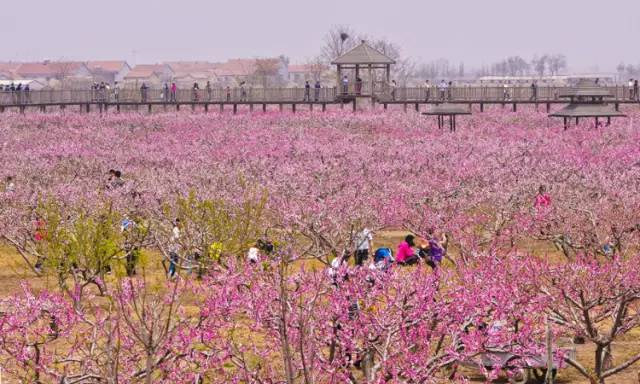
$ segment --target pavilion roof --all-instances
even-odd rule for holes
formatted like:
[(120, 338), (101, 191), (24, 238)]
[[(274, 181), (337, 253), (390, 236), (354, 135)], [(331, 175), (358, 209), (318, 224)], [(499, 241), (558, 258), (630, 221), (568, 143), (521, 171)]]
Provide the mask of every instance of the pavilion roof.
[(596, 97), (609, 98), (613, 97), (610, 91), (596, 84), (594, 80), (590, 79), (581, 79), (575, 86), (559, 94), (559, 97), (565, 98), (578, 97)]
[(467, 106), (447, 103), (437, 105), (433, 106), (425, 112), (421, 113), (424, 115), (472, 115), (471, 110)]
[(626, 115), (616, 110), (611, 106), (606, 104), (569, 104), (559, 111), (549, 114), (550, 117), (622, 117), (626, 117)]
[(395, 64), (395, 60), (394, 60), (375, 49), (363, 41), (362, 43), (334, 60), (332, 64), (383, 64)]

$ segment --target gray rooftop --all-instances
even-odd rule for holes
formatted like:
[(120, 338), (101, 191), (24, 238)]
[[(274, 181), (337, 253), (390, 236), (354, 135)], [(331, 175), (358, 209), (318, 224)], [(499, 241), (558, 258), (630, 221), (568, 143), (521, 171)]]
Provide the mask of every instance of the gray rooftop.
[(362, 43), (334, 60), (331, 64), (338, 64), (342, 65), (347, 64), (395, 64), (395, 61), (372, 47), (367, 44), (363, 41)]
[(562, 109), (549, 115), (551, 117), (626, 117), (626, 115), (616, 110), (612, 106), (604, 104), (570, 104)]
[(421, 114), (425, 115), (471, 115), (471, 111), (467, 106), (454, 104), (443, 103), (438, 105), (433, 106), (426, 111)]

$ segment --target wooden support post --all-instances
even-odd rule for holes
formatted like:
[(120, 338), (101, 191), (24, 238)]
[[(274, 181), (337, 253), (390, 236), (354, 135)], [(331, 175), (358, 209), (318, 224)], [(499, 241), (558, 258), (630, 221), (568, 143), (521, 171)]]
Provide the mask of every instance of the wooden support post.
[(43, 114), (44, 113), (46, 112), (46, 107), (45, 105), (41, 105), (40, 110)]
[(219, 112), (222, 113), (224, 112), (224, 103), (221, 102), (219, 106)]
[(450, 132), (453, 132), (454, 131), (453, 120), (453, 115), (449, 115), (449, 122)]
[(104, 105), (104, 109), (105, 113), (108, 112), (109, 104), (105, 103)]
[(353, 101), (352, 107), (352, 111), (355, 113), (357, 109), (357, 98), (354, 98)]
[(515, 103), (513, 103), (513, 109), (512, 107), (513, 112), (517, 112), (517, 104)]
[(343, 108), (344, 110), (344, 104), (345, 104), (343, 100), (342, 99), (340, 105), (342, 110)]
[(615, 103), (615, 111), (619, 111), (619, 103)]
[(5, 107), (1, 105), (0, 106), (0, 113), (4, 113)]
[(480, 103), (480, 112), (484, 112), (484, 103)]
[(117, 104), (116, 105), (116, 109), (117, 113), (120, 113), (120, 108), (121, 108), (119, 103)]
[(176, 111), (180, 111), (180, 104), (177, 104), (176, 102)]
[(208, 109), (209, 105), (208, 103), (205, 103), (204, 106), (205, 113), (208, 113)]
[(595, 126), (597, 129), (599, 125), (599, 121), (598, 117), (595, 117)]
[(312, 112), (313, 112), (313, 103), (309, 103), (309, 111)]
[(611, 123), (611, 118), (609, 115), (607, 118), (607, 125), (608, 127)]
[(387, 103), (383, 103), (383, 108), (386, 112), (387, 108)]
[(281, 102), (279, 105), (279, 112), (283, 112), (283, 105)]
[(576, 116), (575, 122), (576, 126), (577, 126), (579, 122), (579, 118), (577, 117)]
[(60, 109), (63, 111), (64, 111), (66, 107), (63, 103), (63, 105), (60, 105)]
[(262, 105), (262, 109), (263, 113), (266, 113), (267, 109), (267, 105), (263, 103)]
[(415, 111), (418, 112), (419, 112), (419, 103), (415, 103)]
[(563, 117), (564, 123), (564, 129), (565, 131), (568, 127), (568, 121), (567, 117)]
[(550, 113), (550, 105), (551, 105), (550, 103), (546, 103), (546, 112), (549, 113)]
[(152, 111), (152, 104), (148, 104), (148, 113), (150, 113), (151, 115)]
[(326, 103), (322, 103), (322, 112), (326, 112)]
[(99, 104), (98, 105), (99, 109), (99, 113), (102, 114), (103, 112), (103, 104), (101, 103)]
[(249, 107), (250, 105), (250, 112), (253, 112), (254, 108), (254, 104), (252, 103), (250, 103)]
[(233, 106), (233, 114), (237, 114), (237, 103), (234, 103)]
[(405, 113), (407, 112), (407, 103), (404, 103), (404, 104), (403, 108)]
[(296, 104), (294, 104), (296, 103), (292, 104), (292, 112), (295, 113), (296, 113)]
[(26, 107), (23, 105), (19, 107), (19, 110), (21, 114), (24, 114), (25, 112)]

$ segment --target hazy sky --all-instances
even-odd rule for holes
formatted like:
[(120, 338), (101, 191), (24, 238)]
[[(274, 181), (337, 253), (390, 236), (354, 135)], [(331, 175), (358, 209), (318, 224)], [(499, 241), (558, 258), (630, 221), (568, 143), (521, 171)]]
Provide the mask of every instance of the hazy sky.
[(401, 46), (404, 56), (425, 61), (441, 58), (464, 62), (469, 67), (492, 63), (508, 55), (520, 55), (527, 59), (541, 53), (564, 53), (572, 69), (610, 71), (621, 61), (640, 65), (640, 0), (389, 0), (385, 1), (337, 0), (180, 0), (176, 1), (160, 0), (0, 0), (0, 42), (0, 60), (85, 59), (127, 59), (131, 64), (173, 60), (204, 60), (221, 61), (228, 58), (287, 55), (295, 62), (302, 62), (318, 53), (324, 34), (333, 25), (349, 25), (358, 32), (385, 37)]

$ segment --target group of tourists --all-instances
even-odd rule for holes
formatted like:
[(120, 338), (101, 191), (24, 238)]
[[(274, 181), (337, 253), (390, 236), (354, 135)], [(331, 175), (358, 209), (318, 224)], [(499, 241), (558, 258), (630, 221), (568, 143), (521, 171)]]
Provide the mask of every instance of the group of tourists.
[[(437, 237), (433, 228), (428, 229), (425, 238), (419, 238), (412, 234), (408, 234), (403, 241), (398, 244), (395, 255), (391, 249), (387, 247), (382, 247), (378, 248), (371, 254), (373, 247), (373, 233), (370, 229), (366, 228), (356, 234), (353, 240), (353, 245), (355, 249), (353, 254), (355, 267), (363, 267), (372, 255), (372, 261), (368, 264), (368, 269), (385, 271), (392, 267), (392, 265), (405, 266), (413, 265), (423, 262), (434, 270), (438, 268), (445, 257), (448, 244), (447, 236), (443, 234), (439, 237)], [(342, 264), (349, 261), (351, 254), (333, 259), (329, 270), (330, 275), (335, 276), (336, 272)]]
[(16, 83), (12, 83), (7, 85), (0, 85), (0, 104), (27, 104), (31, 103), (31, 91), (30, 87), (28, 83), (23, 85), (22, 83), (14, 84)]
[[(305, 81), (305, 87), (303, 101), (308, 102), (310, 102), (311, 85), (309, 81)], [(318, 102), (320, 98), (320, 91), (322, 87), (320, 82), (318, 79), (315, 83), (314, 88), (314, 101)]]
[(639, 83), (638, 79), (636, 79), (630, 78), (628, 83), (629, 95), (629, 99), (631, 100), (640, 101), (639, 87)]

